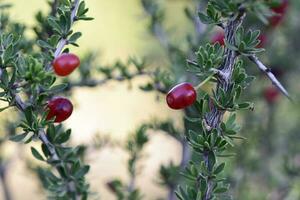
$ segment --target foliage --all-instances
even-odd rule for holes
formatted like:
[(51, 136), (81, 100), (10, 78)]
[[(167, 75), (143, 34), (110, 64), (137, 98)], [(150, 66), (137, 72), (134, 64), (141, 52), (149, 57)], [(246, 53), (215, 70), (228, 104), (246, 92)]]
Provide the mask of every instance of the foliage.
[(130, 180), (128, 184), (123, 183), (121, 180), (117, 179), (111, 180), (107, 185), (114, 194), (118, 200), (139, 200), (143, 199), (143, 196), (140, 191), (135, 184), (136, 178), (139, 172), (139, 170), (137, 167), (137, 162), (141, 160), (142, 156), (142, 151), (149, 139), (146, 132), (147, 132), (148, 125), (141, 125), (136, 131), (136, 132), (129, 137), (126, 143), (126, 147), (125, 148), (129, 155), (129, 159), (127, 164)]
[[(86, 199), (89, 192), (89, 186), (85, 181), (85, 175), (89, 170), (89, 166), (83, 164), (79, 157), (80, 151), (79, 147), (69, 147), (65, 144), (69, 139), (71, 134), (71, 130), (61, 131), (60, 126), (46, 120), (47, 113), (45, 110), (46, 101), (53, 95), (65, 88), (65, 84), (55, 84), (56, 79), (51, 70), (51, 64), (52, 60), (61, 54), (65, 45), (70, 44), (76, 45), (77, 40), (81, 34), (80, 32), (74, 32), (72, 28), (73, 23), (82, 20), (89, 20), (92, 18), (86, 17), (87, 9), (84, 1), (73, 1), (65, 0), (58, 3), (55, 7), (56, 13), (49, 16), (45, 22), (53, 32), (48, 34), (49, 38), (44, 38), (37, 41), (42, 51), (33, 51), (34, 44), (23, 37), (24, 28), (19, 31), (11, 31), (11, 27), (17, 27), (15, 23), (10, 24), (7, 20), (9, 18), (2, 15), (1, 21), (8, 22), (3, 24), (0, 34), (1, 54), (0, 64), (1, 68), (1, 101), (8, 103), (6, 108), (15, 107), (21, 112), (22, 119), (18, 127), (23, 131), (14, 135), (10, 138), (12, 141), (19, 142), (29, 143), (33, 140), (40, 140), (42, 152), (31, 146), (32, 155), (38, 160), (46, 163), (53, 168), (43, 175), (46, 182), (45, 186), (49, 192), (49, 198), (60, 199)], [(27, 48), (26, 45), (32, 45)]]

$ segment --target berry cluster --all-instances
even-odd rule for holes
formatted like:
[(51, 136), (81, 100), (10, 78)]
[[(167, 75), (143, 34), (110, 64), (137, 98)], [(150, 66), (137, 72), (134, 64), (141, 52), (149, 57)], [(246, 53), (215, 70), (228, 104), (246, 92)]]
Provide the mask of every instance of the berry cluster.
[[(70, 117), (73, 111), (73, 106), (71, 102), (71, 101), (66, 98), (62, 97), (55, 97), (48, 101), (47, 107), (49, 111), (47, 116), (47, 120), (53, 119), (54, 117), (54, 122), (59, 123), (64, 121)], [(53, 62), (53, 69), (56, 75), (61, 76), (67, 76), (71, 74), (80, 64), (80, 59), (75, 54), (69, 53), (67, 54), (63, 54), (56, 58)]]

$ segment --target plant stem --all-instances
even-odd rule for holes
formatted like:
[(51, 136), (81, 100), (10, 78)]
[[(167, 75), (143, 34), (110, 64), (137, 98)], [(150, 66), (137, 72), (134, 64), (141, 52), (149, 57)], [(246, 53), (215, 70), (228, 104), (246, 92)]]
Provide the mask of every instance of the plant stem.
[(197, 90), (201, 89), (201, 87), (211, 80), (215, 75), (215, 73), (214, 73), (209, 76), (198, 85), (195, 87), (195, 90)]
[(4, 195), (4, 199), (7, 200), (12, 200), (11, 193), (10, 193), (6, 179), (6, 165), (4, 164), (0, 164), (0, 177), (1, 181), (4, 194), (2, 195)]
[[(72, 88), (79, 87), (93, 87), (100, 86), (105, 84), (109, 81), (114, 81), (112, 80), (119, 81), (123, 81), (127, 79), (126, 77), (122, 76), (118, 76), (114, 77), (110, 77), (98, 80), (92, 80), (94, 79), (88, 80), (82, 80), (77, 82), (73, 82), (69, 83), (68, 87), (64, 90), (71, 90)], [(142, 72), (137, 72), (130, 75), (132, 77), (130, 78), (141, 76), (147, 75), (151, 75), (151, 73), (147, 72), (140, 71)]]
[(52, 159), (55, 160), (59, 160), (59, 156), (57, 154), (54, 146), (53, 145), (48, 139), (44, 130), (45, 129), (40, 129), (39, 134), (39, 138), (43, 143), (44, 144), (45, 144), (47, 148), (50, 153)]
[(128, 191), (129, 194), (133, 192), (135, 187), (136, 175), (134, 174), (132, 174), (130, 178), (130, 179), (127, 191)]
[(167, 200), (176, 200), (175, 187), (173, 187), (173, 186), (169, 188), (169, 190)]
[[(68, 44), (68, 40), (66, 38), (62, 38), (58, 43), (56, 49), (54, 53), (54, 58), (57, 58), (62, 52), (65, 46), (66, 45)], [(78, 8), (80, 4), (80, 0), (75, 0), (73, 4), (72, 10), (71, 13), (71, 26), (72, 26), (76, 19), (76, 15), (78, 10)], [(51, 63), (49, 63), (46, 68), (46, 70), (49, 70), (51, 66)]]
[(57, 0), (53, 0), (53, 2), (51, 4), (51, 10), (50, 14), (51, 16), (55, 16), (57, 12), (57, 8), (59, 1)]
[[(60, 160), (60, 159), (56, 151), (54, 146), (48, 139), (44, 130), (45, 129), (40, 129), (39, 134), (39, 139), (45, 144), (47, 148), (50, 153), (51, 157), (51, 159), (55, 161), (56, 160)], [(76, 187), (75, 183), (73, 181), (69, 181), (68, 184), (68, 191), (73, 194), (75, 194), (75, 200), (79, 200), (80, 199), (80, 195), (77, 194)], [(67, 171), (69, 171), (68, 169)]]
[[(182, 153), (181, 151), (182, 156), (181, 157), (181, 161), (179, 167), (180, 172), (182, 172), (184, 170), (188, 163), (191, 157), (191, 151), (188, 142), (185, 138), (181, 138), (181, 141), (180, 141), (182, 148)], [(169, 200), (176, 200), (176, 195), (175, 193), (176, 189), (175, 185), (179, 184), (176, 181), (173, 186), (172, 184), (169, 188), (168, 199)]]
[[(216, 87), (217, 93), (221, 87), (226, 92), (231, 86), (231, 80), (234, 67), (237, 57), (237, 52), (234, 51), (226, 47), (225, 53), (226, 57), (223, 63), (219, 69), (222, 76), (218, 79), (218, 83)], [(228, 43), (233, 44), (235, 43), (235, 33), (242, 23), (245, 16), (245, 12), (241, 11), (238, 16), (231, 18), (228, 23), (225, 27), (225, 38)], [(218, 109), (217, 105), (212, 104), (211, 110), (205, 117), (205, 121), (207, 125), (207, 130), (210, 131), (213, 129), (218, 129), (222, 121), (223, 116), (225, 112)], [(212, 196), (212, 182), (209, 180), (207, 180), (207, 189), (205, 195), (204, 200), (209, 200)], [(204, 163), (209, 171), (213, 170), (209, 166), (208, 152), (205, 152), (203, 156)]]
[[(53, 160), (61, 160), (58, 155), (53, 144), (49, 141), (47, 137), (44, 129), (40, 129), (38, 135), (38, 136), (41, 141), (47, 148), (50, 153), (52, 161)], [(24, 113), (26, 108), (27, 107), (23, 105), (26, 105), (22, 100), (17, 94), (14, 94), (16, 106), (20, 111)], [(68, 192), (75, 194), (75, 200), (79, 200), (80, 199), (80, 195), (78, 195), (76, 190), (75, 183), (72, 181), (68, 181)]]

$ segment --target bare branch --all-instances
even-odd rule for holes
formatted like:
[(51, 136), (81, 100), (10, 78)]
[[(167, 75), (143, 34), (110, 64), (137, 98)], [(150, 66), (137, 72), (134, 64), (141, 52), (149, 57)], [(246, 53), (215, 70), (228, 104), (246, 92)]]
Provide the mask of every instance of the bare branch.
[(289, 94), (282, 84), (281, 84), (275, 76), (271, 71), (271, 70), (264, 65), (258, 58), (256, 55), (253, 55), (248, 57), (252, 62), (256, 64), (259, 69), (268, 77), (276, 88), (284, 95), (289, 99), (292, 100)]
[[(95, 87), (103, 85), (109, 81), (124, 81), (128, 79), (127, 77), (121, 76), (117, 76), (115, 77), (104, 78), (102, 79), (96, 80), (90, 79), (92, 80), (84, 80), (76, 82), (72, 82), (68, 84), (70, 85), (64, 90), (69, 90), (76, 87)], [(130, 75), (130, 78), (133, 78), (141, 76), (150, 75), (153, 73), (141, 71), (139, 72), (137, 72)]]

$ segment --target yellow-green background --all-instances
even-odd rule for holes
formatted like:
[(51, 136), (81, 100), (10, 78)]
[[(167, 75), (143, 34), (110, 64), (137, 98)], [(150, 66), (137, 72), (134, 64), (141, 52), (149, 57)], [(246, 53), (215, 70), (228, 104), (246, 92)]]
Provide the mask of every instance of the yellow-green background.
[[(95, 133), (108, 134), (116, 140), (121, 141), (141, 123), (154, 118), (165, 118), (177, 116), (179, 113), (168, 110), (165, 104), (156, 102), (157, 97), (155, 93), (146, 94), (139, 91), (137, 85), (144, 82), (145, 78), (138, 78), (133, 83), (133, 88), (129, 90), (129, 85), (111, 82), (104, 87), (93, 89), (75, 89), (73, 96), (73, 100), (76, 106), (73, 115), (65, 124), (73, 129), (73, 143), (79, 144), (83, 143), (87, 144), (91, 143)], [(84, 22), (76, 25), (75, 29), (83, 32), (83, 37), (79, 40), (80, 49), (73, 49), (81, 55), (90, 50), (101, 53), (97, 62), (110, 63), (117, 59), (125, 60), (129, 56), (144, 56), (149, 50), (158, 54), (164, 54), (157, 42), (147, 32), (147, 20), (137, 0), (85, 0), (90, 10), (89, 15), (96, 19), (91, 22)], [(180, 145), (175, 141), (160, 133), (149, 133), (151, 141), (146, 147), (145, 152), (146, 156), (142, 164), (142, 173), (138, 178), (137, 183), (147, 197), (146, 199), (155, 199), (166, 196), (166, 191), (161, 187), (157, 185), (158, 179), (158, 168), (161, 163), (168, 163), (171, 159), (179, 163), (180, 155)], [(105, 187), (106, 182), (115, 177), (121, 177), (125, 182), (127, 179), (126, 170), (127, 154), (119, 148), (105, 148), (100, 150), (89, 149), (87, 155), (87, 161), (91, 166), (91, 170), (88, 176), (92, 191), (100, 193), (101, 199), (107, 200), (114, 199)], [(8, 177), (9, 185), (15, 200), (46, 199), (33, 174), (28, 173), (22, 158), (30, 156), (29, 145), (20, 147), (11, 143), (2, 150), (7, 152), (7, 156), (15, 157), (9, 167)], [(14, 4), (11, 14), (12, 19), (26, 23), (30, 28), (34, 23), (34, 14), (39, 10), (48, 11), (46, 1), (40, 0), (5, 0)], [(177, 24), (183, 24), (181, 10), (187, 1), (177, 1), (169, 5), (173, 13), (168, 13), (168, 27), (172, 30)], [(180, 25), (175, 31), (179, 34), (184, 30)], [(33, 35), (29, 31), (27, 35)]]

